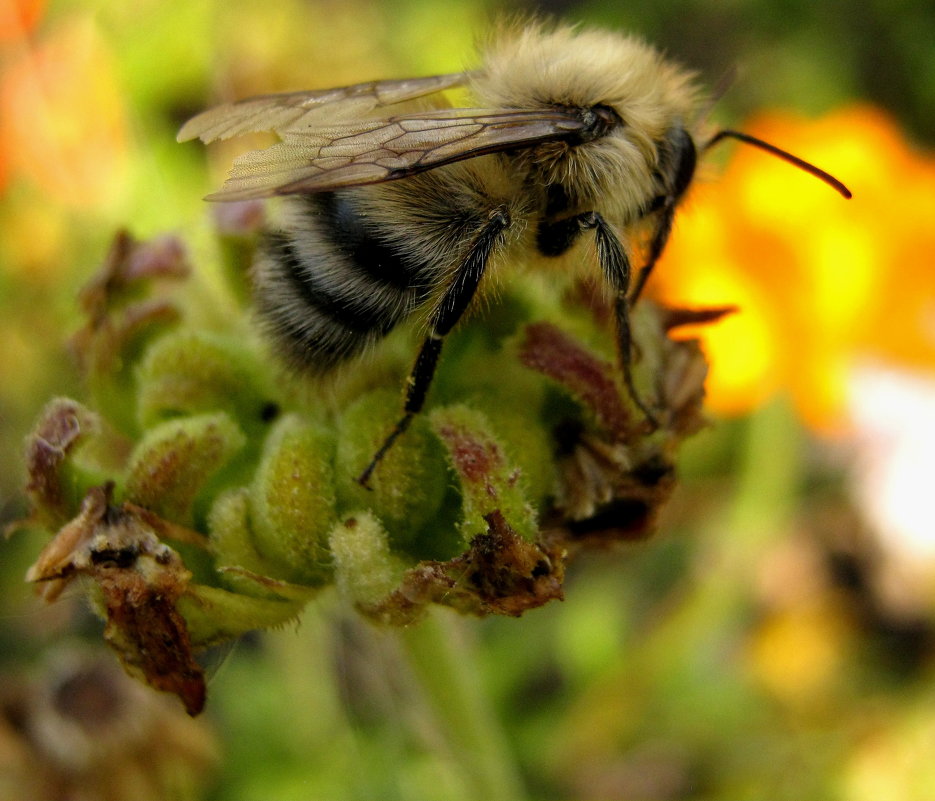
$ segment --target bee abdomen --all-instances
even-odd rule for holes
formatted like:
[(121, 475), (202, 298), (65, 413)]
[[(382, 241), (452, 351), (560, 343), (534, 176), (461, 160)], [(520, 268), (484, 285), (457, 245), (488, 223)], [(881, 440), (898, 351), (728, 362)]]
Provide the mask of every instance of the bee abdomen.
[(256, 269), (255, 303), (264, 325), (289, 361), (304, 369), (323, 373), (356, 355), (386, 335), (423, 300), (423, 292), (418, 289), (416, 277), (399, 254), (363, 226), (363, 221), (339, 199), (326, 195), (300, 199), (313, 214), (301, 214), (288, 231), (269, 232), (265, 237)]

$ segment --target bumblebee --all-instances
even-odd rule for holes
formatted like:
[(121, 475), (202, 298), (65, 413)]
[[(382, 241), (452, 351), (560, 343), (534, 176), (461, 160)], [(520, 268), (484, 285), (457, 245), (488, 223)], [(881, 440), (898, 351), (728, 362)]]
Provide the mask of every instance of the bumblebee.
[[(404, 320), (420, 314), (427, 332), (407, 384), (402, 416), (357, 480), (365, 486), (380, 460), (423, 407), (446, 339), (483, 287), (504, 266), (533, 259), (563, 260), (570, 270), (584, 260), (573, 252), (579, 239), (592, 239), (596, 264), (614, 299), (619, 357), (628, 391), (651, 425), (655, 414), (634, 389), (629, 315), (670, 236), (676, 209), (693, 179), (699, 153), (728, 137), (759, 147), (815, 175), (848, 198), (851, 193), (834, 177), (778, 148), (734, 130), (707, 134), (700, 119), (704, 98), (692, 74), (636, 38), (606, 31), (528, 23), (502, 29), (486, 45), (479, 69), (463, 73), (364, 83), (336, 89), (258, 96), (206, 110), (184, 125), (178, 139), (209, 142), (259, 130), (276, 132), (281, 142), (238, 158), (225, 185), (207, 199), (223, 201), (286, 196), (280, 226), (266, 235), (255, 268), (255, 303), (266, 331), (289, 362), (300, 370), (323, 374), (359, 355)], [(468, 89), (477, 105), (450, 108), (442, 92), (457, 87)], [(640, 241), (646, 242), (637, 272), (633, 268)]]

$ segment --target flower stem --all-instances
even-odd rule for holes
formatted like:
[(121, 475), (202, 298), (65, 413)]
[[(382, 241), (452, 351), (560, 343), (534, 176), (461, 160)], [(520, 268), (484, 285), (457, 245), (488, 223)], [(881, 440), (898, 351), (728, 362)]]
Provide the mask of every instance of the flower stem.
[(738, 554), (745, 560), (752, 558), (780, 533), (788, 523), (795, 507), (802, 480), (802, 450), (803, 444), (801, 430), (789, 402), (784, 399), (777, 399), (755, 412), (749, 419), (743, 459), (738, 471), (739, 482), (736, 488), (727, 523), (742, 545), (743, 554)]
[(400, 640), (428, 701), (447, 737), (454, 757), (457, 761), (470, 787), (466, 797), (497, 801), (521, 801), (526, 795), (512, 752), (481, 685), (480, 678), (469, 648), (450, 613), (437, 608), (420, 623), (401, 630)]

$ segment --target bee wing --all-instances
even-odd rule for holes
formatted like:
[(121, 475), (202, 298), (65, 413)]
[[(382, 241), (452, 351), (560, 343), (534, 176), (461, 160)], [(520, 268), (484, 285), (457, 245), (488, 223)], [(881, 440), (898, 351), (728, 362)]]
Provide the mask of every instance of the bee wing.
[(400, 80), (374, 81), (333, 89), (275, 94), (257, 96), (211, 108), (197, 115), (184, 124), (177, 136), (179, 142), (197, 138), (206, 143), (229, 138), (246, 133), (272, 131), (283, 133), (292, 129), (324, 124), (330, 120), (359, 118), (378, 108), (415, 99), (463, 84), (467, 78), (467, 72)]
[(283, 141), (267, 149), (249, 152), (235, 161), (229, 178), (221, 189), (206, 199), (212, 200), (240, 200), (278, 195), (319, 192), (396, 180), (439, 166), (485, 154), (532, 146), (545, 141), (570, 138), (586, 126), (574, 113), (556, 110), (447, 109), (380, 120), (366, 120), (304, 130), (291, 129), (283, 135)]

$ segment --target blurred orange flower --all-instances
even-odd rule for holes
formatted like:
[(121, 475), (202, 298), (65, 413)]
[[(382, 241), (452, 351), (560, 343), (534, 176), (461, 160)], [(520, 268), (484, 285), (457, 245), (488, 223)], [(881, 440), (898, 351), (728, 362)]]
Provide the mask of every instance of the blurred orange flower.
[(656, 294), (667, 301), (684, 305), (737, 304), (741, 313), (701, 331), (713, 363), (708, 388), (712, 408), (725, 414), (746, 412), (778, 392), (790, 393), (806, 423), (824, 432), (842, 428), (847, 379), (852, 367), (861, 361), (881, 360), (914, 366), (935, 366), (935, 158), (914, 152), (892, 120), (875, 108), (855, 105), (816, 121), (781, 113), (763, 114), (743, 130), (810, 160), (844, 181), (855, 194), (848, 202), (813, 177), (755, 149), (741, 147), (716, 185), (698, 185), (678, 219), (675, 233), (654, 281)]
[[(0, 46), (15, 46), (21, 44), (27, 34), (33, 30), (41, 17), (45, 7), (45, 0), (0, 0)], [(5, 186), (8, 174), (8, 157), (4, 149), (0, 146), (0, 191)]]
[(125, 112), (110, 54), (89, 20), (76, 20), (61, 24), (37, 45), (24, 47), (6, 67), (0, 81), (0, 161), (5, 161), (11, 175), (18, 174), (35, 183), (47, 198), (80, 208), (99, 206), (117, 200), (125, 188), (128, 163)]
[(0, 43), (15, 41), (33, 29), (41, 18), (46, 5), (46, 0), (0, 0)]

